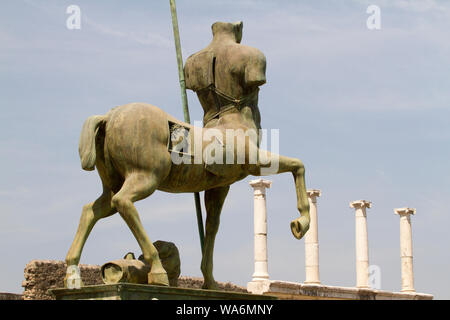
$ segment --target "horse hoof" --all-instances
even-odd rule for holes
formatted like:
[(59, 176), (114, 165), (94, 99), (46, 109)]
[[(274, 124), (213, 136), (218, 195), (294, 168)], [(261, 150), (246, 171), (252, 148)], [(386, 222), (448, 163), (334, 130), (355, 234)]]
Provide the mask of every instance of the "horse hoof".
[(148, 275), (148, 284), (154, 285), (169, 286), (169, 282), (168, 278), (167, 273), (151, 273), (151, 271)]
[(303, 216), (299, 218), (292, 221), (290, 225), (292, 233), (296, 239), (301, 239), (306, 233), (309, 229), (309, 219), (305, 218)]
[(66, 275), (64, 279), (64, 287), (70, 289), (80, 289), (83, 285), (80, 274), (80, 271), (77, 265), (69, 265), (67, 268)]

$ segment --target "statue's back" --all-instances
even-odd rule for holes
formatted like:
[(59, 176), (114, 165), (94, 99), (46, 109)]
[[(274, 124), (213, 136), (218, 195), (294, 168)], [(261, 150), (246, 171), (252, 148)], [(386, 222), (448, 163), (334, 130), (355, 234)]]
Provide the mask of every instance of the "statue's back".
[[(265, 57), (262, 52), (255, 48), (240, 44), (242, 33), (242, 22), (236, 23), (229, 23), (217, 22), (212, 26), (213, 34), (213, 40), (206, 48), (190, 56), (187, 60), (185, 66), (185, 71), (186, 87), (196, 92), (204, 110), (206, 120), (211, 115), (219, 111), (221, 106), (229, 104), (230, 100), (239, 99), (255, 91), (256, 88), (265, 83), (266, 79), (265, 74), (266, 62)], [(252, 101), (247, 102), (257, 107), (257, 94)], [(222, 95), (215, 94), (211, 88), (217, 89)]]

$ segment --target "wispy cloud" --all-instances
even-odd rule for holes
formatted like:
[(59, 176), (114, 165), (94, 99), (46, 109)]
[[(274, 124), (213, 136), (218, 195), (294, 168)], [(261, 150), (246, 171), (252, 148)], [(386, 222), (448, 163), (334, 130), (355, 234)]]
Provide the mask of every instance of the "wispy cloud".
[(114, 29), (104, 24), (95, 21), (89, 18), (85, 15), (83, 15), (83, 23), (87, 24), (87, 25), (92, 27), (96, 32), (121, 39), (133, 41), (142, 45), (149, 46), (154, 46), (164, 48), (172, 48), (173, 44), (172, 40), (167, 38), (160, 34), (151, 32), (130, 32), (119, 30)]
[(450, 9), (448, 1), (444, 0), (381, 0), (354, 0), (355, 2), (367, 5), (376, 4), (385, 8), (396, 8), (415, 12), (420, 13), (430, 12), (431, 11), (435, 13), (442, 13), (447, 15), (450, 14)]

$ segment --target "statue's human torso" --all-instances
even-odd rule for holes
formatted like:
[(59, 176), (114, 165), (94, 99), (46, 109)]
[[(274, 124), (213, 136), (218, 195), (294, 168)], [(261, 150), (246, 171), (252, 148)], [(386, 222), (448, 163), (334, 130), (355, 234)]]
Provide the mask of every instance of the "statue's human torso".
[[(255, 48), (239, 44), (232, 37), (222, 36), (219, 35), (214, 37), (212, 42), (204, 49), (190, 56), (187, 60), (185, 66), (185, 73), (186, 87), (196, 92), (204, 111), (204, 123), (205, 127), (216, 126), (219, 116), (213, 117), (225, 109), (229, 112), (237, 112), (241, 110), (233, 110), (246, 106), (250, 107), (253, 113), (258, 113), (257, 115), (253, 114), (259, 122), (258, 97), (257, 90), (260, 85), (264, 84), (266, 80), (265, 75), (266, 62), (265, 57), (262, 52)], [(238, 108), (230, 108), (234, 99), (243, 100), (238, 106), (234, 103)]]

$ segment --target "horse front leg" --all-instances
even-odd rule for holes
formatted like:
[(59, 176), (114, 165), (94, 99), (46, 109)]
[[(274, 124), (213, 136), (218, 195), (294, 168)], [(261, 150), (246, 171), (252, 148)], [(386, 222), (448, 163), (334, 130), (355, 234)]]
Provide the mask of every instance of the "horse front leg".
[(223, 204), (229, 190), (229, 186), (211, 189), (205, 191), (205, 206), (207, 215), (206, 220), (206, 230), (204, 248), (201, 265), (201, 269), (204, 279), (203, 289), (216, 289), (218, 288), (213, 276), (213, 256), (215, 239), (220, 223), (220, 214), (222, 210)]
[(270, 175), (288, 172), (292, 172), (295, 181), (297, 200), (297, 207), (301, 216), (291, 222), (290, 227), (295, 238), (300, 239), (305, 235), (309, 228), (310, 223), (309, 206), (305, 181), (305, 169), (301, 160), (270, 153), (270, 152), (262, 150), (258, 150), (258, 159), (263, 160), (251, 168), (250, 173), (255, 176)]

